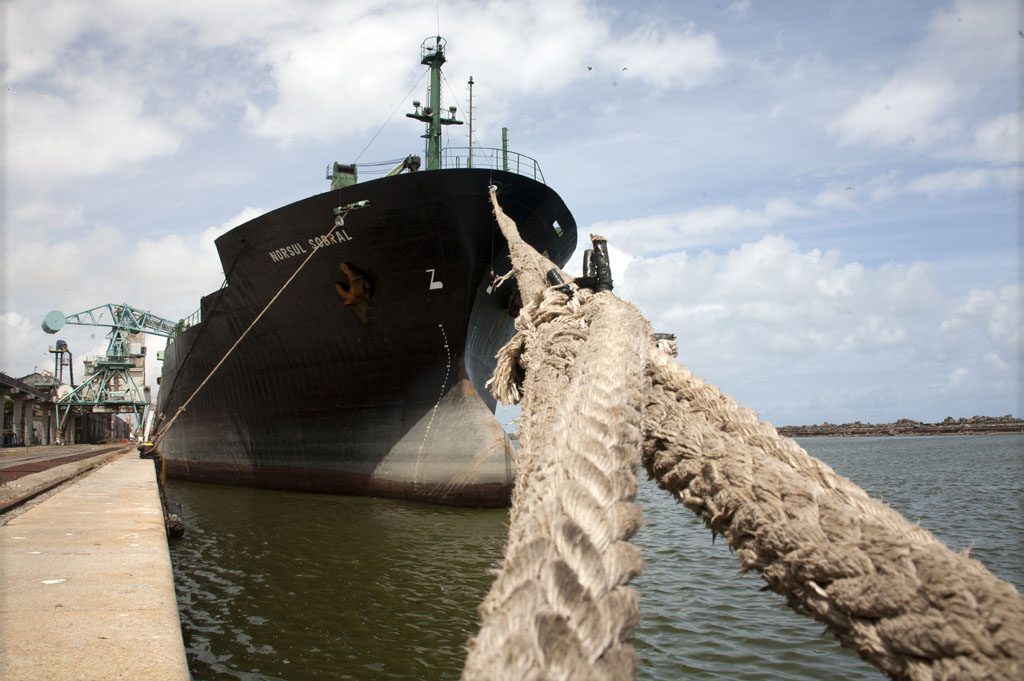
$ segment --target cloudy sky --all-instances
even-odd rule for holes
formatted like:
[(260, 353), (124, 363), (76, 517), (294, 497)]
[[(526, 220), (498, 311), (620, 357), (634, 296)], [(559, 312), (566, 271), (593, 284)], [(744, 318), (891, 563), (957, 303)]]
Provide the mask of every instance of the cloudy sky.
[[(510, 128), (510, 147), (540, 160), (546, 178), (574, 211), (583, 238), (591, 230), (610, 238), (617, 291), (640, 306), (658, 330), (677, 333), (682, 362), (776, 424), (1022, 413), (1021, 148), (1020, 68), (1024, 30), (1017, 0), (959, 0), (951, 2), (705, 0), (688, 2), (373, 0), (175, 0), (5, 1), (4, 214), (0, 319), (0, 371), (18, 375), (53, 366), (39, 323), (48, 310), (78, 311), (107, 302), (126, 302), (178, 320), (223, 280), (211, 239), (249, 217), (326, 189), (322, 169), (332, 161), (388, 159), (421, 152), (420, 126), (401, 115), (425, 93), (419, 43), (439, 29), (449, 42), (444, 103), (466, 109), (468, 77), (474, 76), (475, 142), (498, 147), (502, 124)], [(61, 334), (78, 356), (105, 349), (104, 330), (68, 327)], [(452, 145), (465, 146), (464, 126), (447, 128)]]

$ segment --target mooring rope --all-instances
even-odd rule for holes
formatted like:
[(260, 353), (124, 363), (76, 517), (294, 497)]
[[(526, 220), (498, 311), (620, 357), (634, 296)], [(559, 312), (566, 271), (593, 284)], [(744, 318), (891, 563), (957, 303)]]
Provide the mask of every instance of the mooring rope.
[(743, 571), (758, 570), (771, 589), (784, 596), (791, 607), (824, 623), (836, 638), (895, 679), (1019, 679), (1024, 673), (1024, 600), (1012, 585), (995, 577), (979, 562), (952, 551), (924, 529), (911, 524), (890, 507), (874, 499), (763, 422), (662, 353), (651, 361), (652, 386), (645, 405), (645, 465), (658, 484), (699, 515), (713, 532), (723, 535), (739, 557)]
[(958, 554), (846, 479), (674, 361), (673, 343), (656, 339), (638, 311), (609, 292), (594, 293), (570, 283), (546, 287), (546, 275), (553, 265), (522, 241), (512, 221), (501, 210), (492, 187), (491, 199), (498, 223), (506, 237), (524, 304), (513, 338), (500, 352), (491, 390), (505, 403), (522, 400), (520, 461), (505, 553), (490, 592), (480, 607), (481, 629), (470, 643), (463, 679), (562, 679), (633, 678), (635, 656), (626, 640), (638, 619), (635, 593), (625, 585), (640, 569), (639, 553), (627, 542), (640, 520), (635, 505), (637, 447), (642, 440), (643, 462), (650, 475), (730, 543), (745, 570), (755, 570), (799, 613), (812, 616), (868, 661), (897, 679), (1017, 679), (1024, 673), (1024, 600), (1016, 589), (964, 554)]
[[(523, 436), (531, 444), (521, 452), (515, 495), (515, 506), (503, 566), (480, 610), (484, 625), (471, 647), (464, 674), (466, 679), (623, 679), (635, 666), (633, 650), (626, 641), (639, 619), (636, 593), (625, 585), (641, 568), (640, 552), (627, 541), (640, 524), (641, 514), (633, 502), (638, 487), (634, 471), (640, 460), (640, 402), (628, 398), (639, 393), (648, 341), (647, 327), (618, 300), (606, 294), (591, 294), (595, 299), (586, 305), (586, 323), (593, 331), (582, 344), (573, 322), (558, 324), (548, 336), (555, 346), (576, 351), (552, 358), (527, 374), (524, 390), (546, 417), (523, 428)], [(564, 381), (566, 355), (572, 355), (577, 368), (568, 384)], [(563, 298), (565, 294), (551, 293), (535, 310)]]

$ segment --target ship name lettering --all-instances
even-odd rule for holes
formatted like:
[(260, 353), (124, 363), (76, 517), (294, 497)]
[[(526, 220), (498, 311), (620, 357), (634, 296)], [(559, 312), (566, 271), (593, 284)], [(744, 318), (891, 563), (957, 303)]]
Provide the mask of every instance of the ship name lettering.
[[(343, 229), (339, 229), (323, 235), (308, 239), (307, 243), (310, 250), (332, 245), (336, 245), (344, 243), (354, 238)], [(296, 256), (308, 253), (306, 246), (299, 242), (269, 251), (268, 254), (271, 260), (276, 263)]]
[(267, 252), (273, 262), (278, 262), (307, 252), (301, 243), (297, 242), (287, 246)]
[(317, 248), (326, 246), (340, 244), (353, 239), (344, 229), (339, 229), (327, 234), (308, 239), (307, 242), (310, 248)]

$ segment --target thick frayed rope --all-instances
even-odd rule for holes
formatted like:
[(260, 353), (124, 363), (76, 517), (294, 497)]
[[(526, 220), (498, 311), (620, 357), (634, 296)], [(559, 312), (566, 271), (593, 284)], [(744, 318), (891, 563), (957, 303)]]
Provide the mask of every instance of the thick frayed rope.
[(641, 569), (638, 551), (626, 542), (640, 522), (633, 471), (642, 439), (644, 464), (655, 479), (729, 542), (746, 570), (756, 570), (796, 611), (822, 621), (837, 638), (895, 679), (1016, 679), (1024, 676), (1024, 600), (1013, 586), (996, 578), (978, 562), (956, 553), (811, 455), (674, 361), (674, 342), (655, 338), (637, 310), (607, 292), (595, 294), (571, 284), (546, 288), (545, 275), (552, 265), (519, 238), (514, 223), (502, 213), (491, 191), (496, 216), (507, 239), (524, 304), (513, 339), (500, 351), (492, 389), (503, 402), (522, 400), (520, 460), (505, 556), (489, 595), (481, 606), (482, 630), (471, 643), (463, 679), (626, 679), (634, 676), (634, 653), (625, 641), (638, 620), (635, 593), (624, 585)]
[[(554, 346), (578, 350), (568, 363), (563, 355), (532, 364), (524, 388), (535, 410), (520, 419), (523, 442), (506, 553), (492, 588), (481, 606), (482, 629), (471, 645), (463, 679), (625, 679), (633, 677), (636, 657), (626, 641), (639, 619), (636, 595), (626, 584), (641, 568), (640, 552), (627, 541), (639, 525), (642, 516), (633, 502), (637, 487), (635, 472), (640, 460), (640, 425), (646, 349), (649, 342), (647, 327), (629, 306), (609, 294), (581, 292), (585, 339), (572, 321), (580, 313), (569, 311), (567, 323), (551, 323)], [(565, 295), (550, 288), (538, 308)], [(531, 342), (519, 340), (514, 345), (527, 348), (521, 359), (529, 356)]]
[[(636, 593), (625, 584), (641, 569), (640, 553), (628, 540), (642, 520), (633, 500), (637, 489), (635, 471), (640, 461), (640, 413), (649, 331), (635, 309), (611, 295), (577, 291), (571, 299), (562, 289), (537, 287), (539, 297), (528, 302), (517, 323), (517, 335), (502, 351), (492, 390), (503, 399), (515, 399), (523, 391), (524, 415), (520, 417), (521, 448), (509, 535), (504, 558), (491, 589), (480, 608), (482, 623), (479, 634), (471, 641), (463, 679), (627, 679), (633, 676), (636, 658), (627, 640), (639, 619)], [(531, 368), (524, 376), (514, 368), (523, 362)]]
[(713, 532), (723, 535), (737, 554), (744, 570), (758, 570), (772, 589), (786, 597), (792, 608), (824, 623), (839, 640), (891, 676), (900, 679), (1020, 679), (1024, 673), (1024, 600), (1012, 585), (995, 577), (979, 562), (952, 551), (931, 535), (829, 468), (771, 427), (662, 353), (651, 352), (652, 388), (646, 399), (644, 461), (652, 477), (698, 515)]

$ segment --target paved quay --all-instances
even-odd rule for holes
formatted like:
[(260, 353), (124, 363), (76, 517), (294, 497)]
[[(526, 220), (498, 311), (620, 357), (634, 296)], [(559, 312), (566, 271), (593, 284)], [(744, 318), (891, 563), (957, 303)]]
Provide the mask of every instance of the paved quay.
[(116, 454), (116, 458), (65, 487), (0, 526), (0, 678), (11, 681), (44, 679), (48, 681), (130, 679), (187, 681), (189, 677), (177, 609), (172, 572), (152, 460), (139, 459), (133, 449)]

